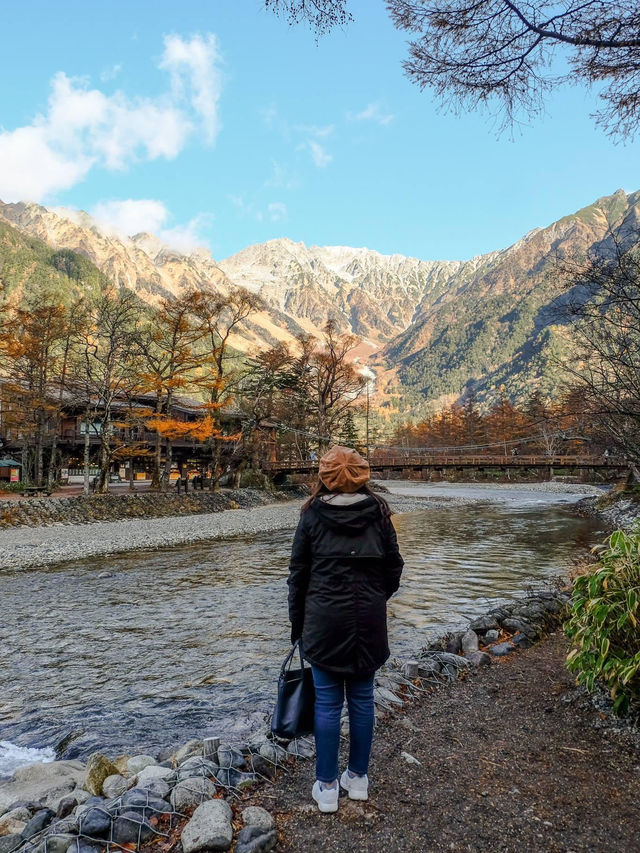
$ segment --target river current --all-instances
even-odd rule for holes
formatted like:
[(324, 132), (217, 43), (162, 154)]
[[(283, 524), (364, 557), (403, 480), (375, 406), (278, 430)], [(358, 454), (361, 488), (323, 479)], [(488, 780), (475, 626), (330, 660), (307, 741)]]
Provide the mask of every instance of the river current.
[[(0, 572), (0, 776), (18, 763), (25, 749), (45, 750), (41, 757), (83, 757), (98, 748), (113, 756), (121, 752), (154, 752), (196, 737), (219, 734), (235, 738), (261, 725), (272, 704), (280, 664), (289, 647), (286, 596), (287, 567), (292, 531), (279, 531), (258, 536), (186, 545), (155, 551), (128, 553), (36, 569)], [(391, 488), (403, 493), (475, 497), (482, 503), (431, 506), (393, 517), (406, 564), (400, 591), (389, 603), (389, 631), (392, 656), (405, 657), (418, 650), (433, 636), (487, 610), (492, 603), (517, 596), (566, 570), (579, 551), (597, 539), (597, 524), (573, 515), (568, 504), (580, 496), (513, 490), (393, 483)], [(98, 577), (107, 569), (113, 577)]]

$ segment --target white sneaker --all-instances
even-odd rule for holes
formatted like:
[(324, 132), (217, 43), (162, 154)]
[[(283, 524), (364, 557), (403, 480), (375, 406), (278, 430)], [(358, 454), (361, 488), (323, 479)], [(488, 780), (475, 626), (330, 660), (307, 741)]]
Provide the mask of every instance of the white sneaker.
[(350, 777), (348, 770), (345, 770), (341, 776), (340, 783), (341, 787), (347, 791), (350, 799), (355, 800), (368, 800), (368, 775)]
[(312, 795), (318, 806), (319, 811), (323, 813), (330, 813), (338, 811), (339, 788), (337, 784), (334, 788), (321, 788), (319, 780), (313, 784)]

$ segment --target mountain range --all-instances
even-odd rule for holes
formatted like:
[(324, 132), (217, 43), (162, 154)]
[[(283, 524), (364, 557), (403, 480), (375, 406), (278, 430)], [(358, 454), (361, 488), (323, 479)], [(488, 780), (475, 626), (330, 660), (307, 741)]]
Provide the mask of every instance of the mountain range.
[(426, 261), (399, 255), (386, 255), (364, 248), (306, 246), (284, 238), (249, 247), (224, 260), (215, 262), (206, 249), (180, 253), (146, 232), (128, 238), (107, 232), (85, 213), (22, 203), (0, 205), (0, 281), (11, 279), (18, 243), (24, 280), (20, 286), (28, 287), (30, 252), (40, 271), (46, 256), (69, 250), (114, 282), (134, 290), (143, 300), (153, 303), (191, 288), (210, 287), (226, 294), (238, 285), (260, 294), (265, 306), (232, 341), (243, 352), (262, 349), (305, 332), (319, 337), (328, 318), (340, 329), (361, 339), (356, 358), (372, 367), (378, 377), (379, 402), (390, 411), (422, 410), (427, 402), (454, 399), (472, 389), (481, 398), (492, 398), (502, 386), (512, 399), (521, 399), (536, 389), (553, 394), (560, 380), (555, 355), (567, 347), (569, 335), (553, 307), (560, 288), (556, 271), (557, 259), (583, 257), (589, 249), (606, 241), (609, 230), (625, 222), (635, 228), (640, 218), (640, 192), (626, 194), (622, 189), (544, 228), (535, 229), (510, 247), (463, 261)]

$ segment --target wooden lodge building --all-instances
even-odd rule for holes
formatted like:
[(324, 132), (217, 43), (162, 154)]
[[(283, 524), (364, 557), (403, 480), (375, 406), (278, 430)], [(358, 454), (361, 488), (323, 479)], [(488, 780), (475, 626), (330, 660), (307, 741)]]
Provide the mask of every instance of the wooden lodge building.
[[(115, 401), (112, 407), (110, 476), (114, 479), (145, 481), (151, 479), (157, 432), (146, 423), (156, 408), (156, 394), (146, 393), (131, 399)], [(45, 457), (56, 446), (58, 477), (61, 483), (81, 482), (84, 476), (84, 453), (88, 430), (88, 438), (91, 478), (98, 473), (98, 458), (103, 426), (98, 405), (92, 406), (94, 416), (88, 421), (86, 415), (87, 406), (81, 401), (70, 401), (63, 409), (61, 417), (50, 418), (45, 425), (44, 446)], [(209, 475), (212, 462), (212, 442), (201, 442), (189, 437), (171, 439), (171, 480)], [(19, 461), (21, 472), (27, 468), (28, 455), (33, 446), (33, 438), (28, 429), (21, 431), (12, 424), (10, 405), (5, 401), (3, 410), (0, 395), (0, 456)], [(198, 401), (184, 397), (176, 397), (168, 414), (173, 421), (195, 422), (202, 417), (202, 406)], [(230, 436), (239, 434), (247, 417), (238, 409), (221, 409), (218, 417), (223, 433)], [(260, 457), (275, 459), (275, 425), (262, 424), (259, 430)], [(238, 448), (238, 441), (221, 442), (221, 463), (224, 468)], [(8, 466), (0, 469), (0, 480), (16, 479), (15, 466), (10, 470)], [(167, 439), (161, 438), (162, 465), (166, 459)]]

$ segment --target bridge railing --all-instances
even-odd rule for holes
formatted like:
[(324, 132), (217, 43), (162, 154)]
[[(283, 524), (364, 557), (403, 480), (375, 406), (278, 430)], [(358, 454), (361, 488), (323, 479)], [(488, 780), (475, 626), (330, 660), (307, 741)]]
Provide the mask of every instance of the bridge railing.
[[(580, 455), (556, 455), (552, 456), (536, 455), (447, 455), (424, 454), (420, 455), (408, 455), (388, 456), (378, 459), (372, 456), (370, 463), (372, 470), (425, 467), (543, 467), (548, 466), (557, 468), (570, 467), (588, 468), (593, 467), (625, 467), (625, 461), (615, 457)], [(316, 471), (318, 467), (318, 460), (305, 460), (291, 461), (280, 460), (263, 463), (264, 469), (271, 471)]]

